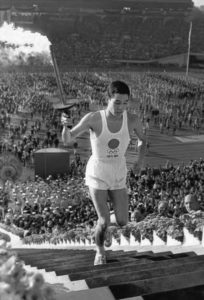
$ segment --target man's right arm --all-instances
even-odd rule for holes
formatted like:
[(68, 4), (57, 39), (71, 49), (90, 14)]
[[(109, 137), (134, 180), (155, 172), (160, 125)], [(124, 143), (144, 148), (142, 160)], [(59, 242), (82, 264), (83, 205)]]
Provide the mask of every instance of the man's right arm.
[(91, 112), (87, 114), (79, 121), (80, 122), (76, 125), (70, 130), (67, 126), (66, 122), (64, 122), (63, 126), (62, 135), (62, 139), (63, 143), (65, 146), (72, 142), (76, 137), (87, 131), (91, 128), (91, 121), (93, 114), (93, 112)]

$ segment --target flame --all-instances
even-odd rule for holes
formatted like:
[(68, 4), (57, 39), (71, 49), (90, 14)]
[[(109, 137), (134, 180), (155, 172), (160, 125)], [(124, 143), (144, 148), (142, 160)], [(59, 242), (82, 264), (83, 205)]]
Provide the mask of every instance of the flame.
[(19, 64), (23, 62), (27, 63), (29, 58), (40, 57), (44, 62), (51, 63), (50, 48), (51, 43), (47, 37), (37, 32), (34, 33), (28, 30), (24, 30), (23, 28), (19, 27), (15, 27), (14, 24), (8, 24), (5, 21), (0, 29), (0, 64), (6, 65), (10, 63)]

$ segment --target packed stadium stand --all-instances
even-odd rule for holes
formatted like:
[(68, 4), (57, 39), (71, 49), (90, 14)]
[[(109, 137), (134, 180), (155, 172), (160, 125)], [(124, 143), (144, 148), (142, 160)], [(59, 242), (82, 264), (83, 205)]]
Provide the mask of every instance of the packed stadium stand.
[(20, 0), (7, 1), (0, 0), (0, 8), (3, 10), (11, 9), (11, 21), (17, 25), (21, 26), (42, 32), (47, 35), (53, 45), (57, 55), (57, 59), (60, 66), (68, 65), (101, 66), (109, 66), (122, 61), (149, 61), (164, 57), (175, 55), (187, 52), (188, 44), (188, 38), (190, 22), (193, 18), (192, 42), (191, 51), (197, 53), (203, 51), (204, 47), (203, 33), (204, 19), (203, 15), (198, 15), (194, 19), (194, 9), (192, 0), (167, 0), (163, 1), (159, 0), (155, 1), (148, 0), (138, 1), (79, 1), (67, 1), (63, 0), (59, 1), (47, 0), (42, 1)]

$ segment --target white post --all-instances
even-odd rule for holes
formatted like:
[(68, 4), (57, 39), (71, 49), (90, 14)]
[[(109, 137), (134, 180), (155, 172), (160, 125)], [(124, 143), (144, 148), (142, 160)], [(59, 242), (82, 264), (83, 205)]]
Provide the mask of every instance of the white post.
[(189, 31), (188, 46), (187, 60), (186, 73), (186, 78), (188, 78), (189, 68), (190, 55), (191, 43), (191, 39), (192, 27), (192, 23), (191, 21)]

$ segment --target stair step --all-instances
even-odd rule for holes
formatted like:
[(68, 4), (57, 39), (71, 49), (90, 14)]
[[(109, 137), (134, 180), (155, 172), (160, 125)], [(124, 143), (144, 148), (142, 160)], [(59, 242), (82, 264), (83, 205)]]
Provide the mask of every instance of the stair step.
[[(94, 261), (88, 265), (82, 265), (76, 268), (76, 266), (72, 267), (74, 266), (61, 266), (60, 268), (56, 269), (55, 270), (56, 274), (58, 275), (62, 275), (79, 272), (84, 272), (87, 270), (92, 270), (93, 268), (97, 268), (98, 270), (106, 268), (107, 270), (109, 267), (116, 266), (120, 266), (122, 267), (128, 263), (133, 263), (133, 260), (129, 258), (125, 258), (121, 261), (117, 261), (109, 262), (105, 265), (93, 266)], [(134, 261), (136, 261), (135, 259)]]
[(134, 297), (135, 298), (125, 298), (125, 300), (168, 300), (188, 300), (203, 299), (204, 290), (204, 286), (195, 286), (197, 287), (193, 287), (181, 289), (173, 291), (171, 291), (156, 293), (150, 295)]
[(97, 277), (86, 278), (86, 282), (89, 288), (93, 288), (105, 286), (109, 285), (122, 284), (126, 281), (126, 282), (137, 281), (137, 280), (142, 281), (165, 276), (177, 275), (183, 273), (202, 271), (204, 266), (204, 261), (200, 262), (191, 262), (185, 263), (177, 261), (177, 263), (172, 265), (172, 264), (169, 260), (169, 264), (161, 266), (156, 265), (143, 269), (141, 266), (141, 270), (134, 271), (134, 268), (130, 269), (125, 272), (123, 269), (117, 274), (112, 274), (110, 273), (105, 275), (101, 275)]
[(118, 275), (121, 271), (125, 272), (129, 270), (131, 270), (135, 272), (149, 269), (158, 267), (159, 268), (171, 266), (177, 266), (177, 264), (185, 264), (191, 262), (196, 264), (197, 263), (203, 263), (204, 261), (204, 256), (194, 256), (196, 257), (192, 257), (189, 261), (189, 257), (177, 258), (173, 258), (169, 260), (157, 261), (153, 261), (145, 259), (142, 259), (137, 261), (136, 260), (134, 264), (131, 262), (127, 263), (122, 266), (116, 266), (118, 265), (111, 266), (110, 264), (108, 268), (101, 269), (93, 268), (86, 271), (80, 272), (80, 269), (77, 273), (77, 271), (74, 273), (69, 272), (69, 276), (70, 280), (79, 280), (88, 278), (92, 278), (96, 277), (100, 275), (108, 276), (113, 274)]
[(193, 272), (177, 274), (170, 275), (153, 278), (145, 280), (141, 280), (129, 282), (117, 285), (110, 285), (109, 288), (116, 299), (124, 299), (128, 297), (135, 297), (143, 295), (147, 295), (151, 294), (183, 289), (186, 288), (199, 286), (204, 285), (204, 270), (201, 271)]
[[(37, 263), (45, 263), (46, 260), (48, 264), (52, 263), (55, 264), (59, 263), (64, 260), (69, 261), (85, 259), (93, 258), (95, 255), (95, 251), (90, 251), (81, 253), (79, 252), (74, 253), (74, 251), (71, 253), (68, 251), (65, 252), (56, 254), (50, 253), (52, 254), (43, 255), (40, 257), (36, 257), (36, 255), (34, 256), (35, 255), (24, 257), (26, 256), (21, 254), (18, 256), (27, 261), (34, 261)], [(115, 252), (110, 251), (110, 252), (107, 253), (108, 256), (115, 256)], [(117, 251), (117, 255), (125, 255), (124, 251)], [(136, 253), (135, 251), (132, 253)]]
[[(46, 268), (46, 270), (52, 270), (54, 267), (56, 271), (60, 268), (62, 263), (64, 268), (65, 267), (69, 267), (73, 265), (73, 263), (77, 269), (77, 265), (81, 266), (86, 264), (90, 264), (94, 261), (95, 253), (94, 251), (90, 256), (81, 255), (77, 255), (74, 257), (70, 256), (72, 257), (67, 256), (67, 257), (54, 258), (50, 257), (45, 260), (39, 260), (34, 257), (35, 258), (26, 258), (25, 260), (26, 264), (37, 265), (39, 269), (41, 267)], [(172, 257), (176, 258), (176, 255), (173, 255), (170, 251), (162, 253), (155, 253), (155, 254), (150, 251), (145, 253), (138, 253), (135, 251), (132, 251), (128, 252), (119, 252), (115, 253), (111, 252), (108, 253), (107, 258), (108, 262), (116, 262), (124, 259), (125, 258), (130, 258), (134, 263), (134, 259), (139, 259), (146, 258), (157, 261), (160, 260), (170, 259)], [(193, 252), (188, 252), (190, 253), (185, 253), (177, 254), (177, 257), (193, 256), (197, 255)], [(20, 258), (23, 259), (22, 255)]]
[[(34, 252), (33, 251), (31, 256), (31, 253), (29, 256), (28, 252), (30, 252), (28, 250), (26, 256), (22, 253), (18, 253), (19, 258), (25, 260), (27, 264), (28, 263), (38, 263), (38, 265), (43, 264), (43, 265), (46, 263), (50, 265), (55, 265), (61, 262), (62, 261), (66, 260), (66, 262), (70, 262), (83, 260), (85, 261), (90, 259), (94, 259), (95, 255), (95, 251), (91, 251), (83, 252), (81, 255), (80, 251), (75, 253), (74, 249), (72, 253), (71, 251), (71, 256), (69, 251), (64, 252), (60, 252), (56, 255), (53, 255), (53, 253), (47, 253), (47, 255), (38, 258)], [(106, 251), (107, 257), (111, 259), (112, 258), (117, 258), (131, 256), (139, 255), (140, 256), (144, 254), (139, 254), (138, 255), (136, 251), (129, 251), (128, 253), (123, 251)], [(148, 251), (150, 252), (145, 252), (144, 256), (145, 255), (153, 255), (153, 251)]]
[[(86, 255), (80, 256), (77, 255), (73, 257), (66, 256), (68, 257), (54, 258), (48, 257), (50, 258), (43, 261), (44, 260), (39, 260), (35, 258), (29, 258), (24, 259), (26, 263), (37, 265), (39, 266), (37, 267), (42, 267), (46, 266), (50, 268), (58, 267), (58, 266), (62, 264), (65, 265), (74, 265), (72, 264), (78, 265), (89, 263), (93, 261), (95, 256), (95, 252), (90, 256), (84, 256)], [(126, 255), (122, 255), (122, 256), (119, 254), (115, 256), (115, 255), (112, 254), (108, 256), (109, 260), (113, 260), (116, 261)], [(20, 258), (23, 259), (22, 255)]]
[[(18, 255), (21, 255), (29, 257), (32, 255), (39, 256), (40, 258), (52, 255), (56, 256), (63, 255), (67, 253), (71, 254), (69, 255), (83, 254), (87, 255), (90, 252), (96, 252), (92, 249), (88, 250), (89, 249), (81, 249), (83, 250), (75, 249), (31, 249), (15, 248), (15, 251), (17, 251)], [(122, 251), (123, 250), (119, 251), (122, 252)], [(111, 251), (110, 249), (109, 251)]]

